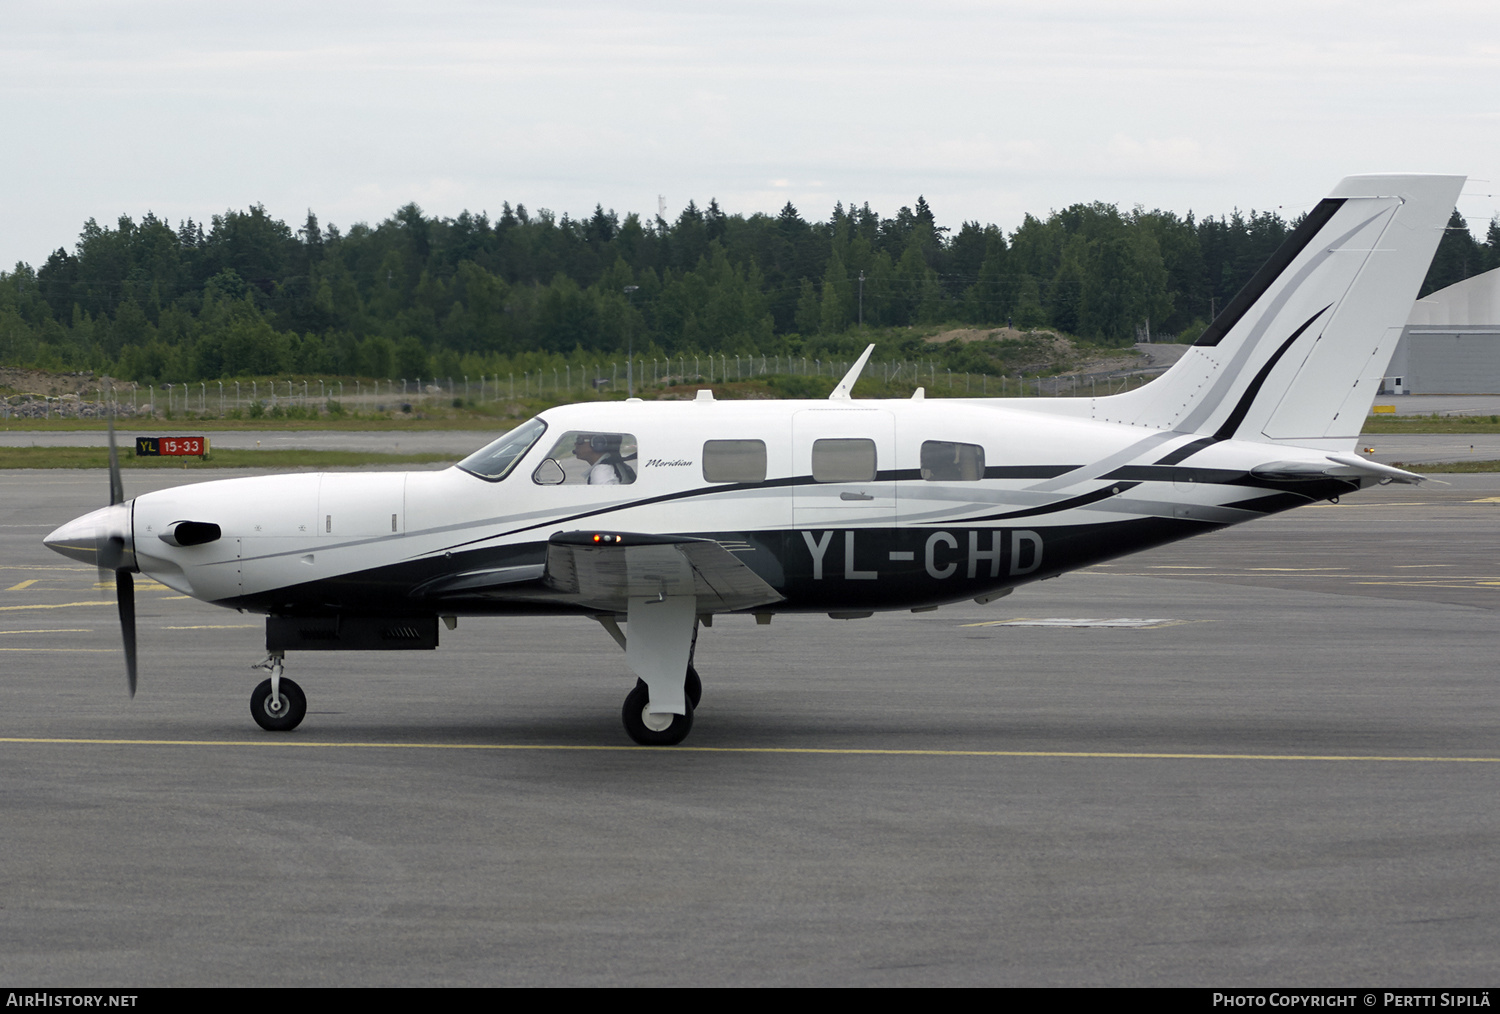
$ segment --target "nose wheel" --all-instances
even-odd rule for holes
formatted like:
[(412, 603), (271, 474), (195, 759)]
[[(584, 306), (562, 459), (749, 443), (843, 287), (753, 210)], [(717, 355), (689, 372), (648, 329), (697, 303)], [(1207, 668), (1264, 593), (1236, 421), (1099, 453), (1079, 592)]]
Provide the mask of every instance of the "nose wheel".
[(305, 716), (307, 707), (306, 697), (301, 688), (292, 680), (282, 677), (279, 681), (279, 692), (273, 694), (272, 679), (267, 679), (257, 686), (251, 696), (251, 713), (257, 724), (266, 731), (281, 732), (290, 731), (298, 726)]

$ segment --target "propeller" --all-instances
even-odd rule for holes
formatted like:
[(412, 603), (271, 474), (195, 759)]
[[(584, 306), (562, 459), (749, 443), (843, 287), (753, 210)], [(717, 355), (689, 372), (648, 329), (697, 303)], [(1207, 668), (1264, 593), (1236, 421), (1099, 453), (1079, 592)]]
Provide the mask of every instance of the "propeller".
[(126, 664), (128, 690), (131, 697), (135, 696), (137, 681), (137, 654), (133, 581), (130, 572), (122, 569), (116, 572), (116, 583), (117, 601), (121, 625)]
[(44, 538), (43, 544), (66, 557), (98, 566), (101, 586), (107, 579), (107, 572), (114, 574), (130, 696), (134, 696), (137, 683), (137, 657), (133, 574), (137, 569), (133, 538), (132, 505), (126, 501), (120, 470), (112, 401), (108, 418), (109, 471), (110, 505), (63, 525)]
[[(135, 696), (137, 684), (137, 648), (133, 577), (132, 579), (133, 553), (126, 555), (127, 534), (105, 531), (98, 540), (98, 551), (96, 555), (100, 570), (100, 583), (104, 583), (106, 569), (113, 569), (126, 666), (128, 691), (131, 698)], [(113, 507), (126, 501), (120, 467), (114, 415), (114, 404), (111, 400), (108, 419), (109, 506)]]

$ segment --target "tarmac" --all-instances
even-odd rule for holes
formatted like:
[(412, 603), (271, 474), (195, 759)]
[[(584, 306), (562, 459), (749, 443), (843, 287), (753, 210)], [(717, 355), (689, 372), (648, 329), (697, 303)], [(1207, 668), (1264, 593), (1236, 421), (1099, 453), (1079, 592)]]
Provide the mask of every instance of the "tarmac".
[[(0, 472), (0, 855), (0, 978), (8, 988), (269, 985), (1004, 985), (1488, 987), (1500, 972), (1500, 685), (1494, 675), (1500, 584), (1500, 475), (1452, 475), (1448, 486), (1382, 487), (1029, 586), (998, 602), (845, 621), (818, 617), (720, 618), (698, 641), (704, 696), (688, 743), (656, 751), (630, 745), (618, 708), (633, 682), (620, 652), (592, 622), (562, 619), (462, 620), (435, 654), (303, 653), (287, 660), (310, 699), (308, 719), (291, 735), (263, 734), (248, 715), (262, 624), (139, 580), (140, 693), (127, 698), (111, 585), (40, 546), (50, 528), (105, 502), (104, 476), (86, 471)], [(127, 473), (128, 495), (182, 481), (179, 473)]]

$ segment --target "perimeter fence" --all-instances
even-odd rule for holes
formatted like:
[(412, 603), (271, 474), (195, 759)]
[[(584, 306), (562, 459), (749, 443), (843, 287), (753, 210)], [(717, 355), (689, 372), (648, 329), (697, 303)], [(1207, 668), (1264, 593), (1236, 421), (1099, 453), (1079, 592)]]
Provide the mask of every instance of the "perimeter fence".
[[(808, 357), (720, 355), (716, 356), (638, 357), (633, 362), (607, 360), (477, 376), (373, 379), (342, 377), (197, 381), (151, 384), (95, 378), (82, 379), (77, 392), (58, 395), (19, 393), (0, 400), (0, 418), (106, 418), (111, 401), (118, 416), (156, 418), (254, 418), (288, 413), (413, 412), (439, 406), (474, 407), (536, 399), (563, 402), (633, 393), (637, 396), (660, 397), (674, 388), (712, 386), (786, 378), (821, 378), (835, 383), (848, 372), (854, 360), (826, 360)], [(1095, 372), (1003, 375), (952, 371), (929, 361), (897, 359), (866, 364), (861, 380), (874, 381), (879, 396), (904, 397), (920, 386), (928, 397), (1098, 397), (1142, 386), (1166, 369), (1165, 365)], [(804, 390), (794, 390), (787, 396), (813, 396)]]

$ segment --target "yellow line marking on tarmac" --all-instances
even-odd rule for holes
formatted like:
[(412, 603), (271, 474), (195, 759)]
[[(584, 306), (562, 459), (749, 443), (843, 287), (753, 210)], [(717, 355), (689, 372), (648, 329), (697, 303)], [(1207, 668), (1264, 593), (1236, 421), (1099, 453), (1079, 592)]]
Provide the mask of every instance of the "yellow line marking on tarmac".
[(182, 626), (164, 626), (159, 629), (166, 630), (192, 630), (215, 629), (240, 629), (255, 628), (261, 626), (258, 624), (234, 624), (230, 625), (204, 625)]
[(87, 570), (92, 571), (97, 568), (86, 566), (69, 566), (65, 565), (49, 566), (21, 565), (0, 565), (0, 570), (47, 571), (69, 571), (74, 572)]
[(725, 747), (605, 745), (433, 743), (331, 741), (327, 742), (273, 738), (240, 741), (198, 740), (106, 739), (46, 737), (0, 737), (0, 744), (292, 748), (315, 749), (379, 749), (596, 752), (661, 751), (699, 753), (969, 757), (1064, 759), (1293, 761), (1404, 763), (1500, 763), (1500, 757), (1474, 756), (1270, 754), (1077, 751), (971, 750), (787, 747)]
[(6, 589), (8, 591), (22, 591), (37, 583), (37, 579), (28, 579), (20, 582)]
[(118, 649), (59, 648), (55, 647), (14, 647), (0, 646), (0, 651), (16, 651), (49, 652), (53, 653), (68, 652), (103, 653), (112, 653)]
[(1252, 572), (1318, 572), (1347, 571), (1348, 567), (1253, 567), (1246, 570)]
[(14, 630), (0, 631), (0, 635), (11, 634), (33, 634), (56, 633), (89, 632), (93, 632), (93, 628), (48, 628), (44, 629)]
[(1382, 580), (1383, 575), (1353, 575), (1366, 580), (1352, 581), (1353, 584), (1378, 584), (1385, 583), (1418, 586), (1445, 587), (1467, 587), (1500, 584), (1500, 580), (1490, 576), (1450, 575), (1435, 575), (1428, 577), (1418, 575), (1406, 576), (1395, 576)]
[(1199, 622), (1211, 622), (1204, 620), (1188, 620), (1157, 618), (1012, 618), (999, 620), (960, 624), (962, 628), (1004, 626), (1020, 626), (1071, 629), (1154, 629)]
[(66, 603), (4, 606), (0, 606), (0, 611), (7, 611), (37, 609), (50, 609), (83, 606), (107, 606), (115, 604), (109, 600), (101, 600), (99, 601), (86, 601)]

